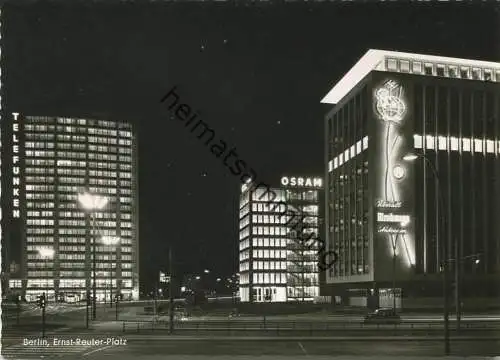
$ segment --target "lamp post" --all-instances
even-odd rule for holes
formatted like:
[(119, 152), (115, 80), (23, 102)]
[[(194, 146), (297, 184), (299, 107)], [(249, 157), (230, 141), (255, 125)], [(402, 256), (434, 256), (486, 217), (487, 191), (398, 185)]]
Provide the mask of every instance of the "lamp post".
[(108, 199), (102, 196), (92, 194), (85, 192), (78, 194), (78, 200), (82, 207), (88, 212), (91, 217), (92, 225), (92, 292), (92, 319), (95, 320), (96, 318), (96, 243), (95, 224), (95, 220), (93, 212), (103, 209), (108, 203)]
[[(42, 247), (38, 249), (39, 256), (44, 259), (45, 259), (45, 262), (50, 259), (54, 259), (55, 250), (51, 247)], [(46, 297), (46, 292), (43, 292), (43, 293), (40, 298), (40, 302), (39, 303), (42, 310), (42, 337), (45, 337), (45, 319)]]
[(109, 247), (110, 263), (109, 269), (110, 273), (110, 306), (112, 309), (113, 305), (113, 283), (112, 285), (113, 278), (112, 274), (113, 268), (112, 256), (113, 252), (113, 247), (118, 245), (120, 241), (120, 238), (115, 236), (103, 236), (101, 240), (103, 244)]
[[(449, 323), (449, 299), (448, 282), (449, 284), (448, 275), (448, 248), (446, 239), (444, 238), (441, 243), (443, 255), (442, 256), (443, 279), (444, 317), (444, 335), (445, 355), (450, 355)], [(436, 180), (439, 201), (443, 214), (445, 211), (440, 182), (439, 175), (437, 170), (433, 163), (427, 158), (425, 154), (419, 153), (409, 153), (403, 157), (403, 161), (411, 162), (421, 157), (431, 170)], [(448, 220), (448, 237), (451, 233), (451, 224)], [(444, 229), (445, 217), (439, 213), (443, 224)], [(436, 236), (439, 244), (440, 240), (439, 231), (437, 231)]]
[(170, 276), (169, 291), (169, 334), (173, 336), (174, 330), (174, 297), (173, 290), (174, 292), (173, 279), (173, 259), (172, 248), (170, 245), (169, 250), (169, 270)]
[(467, 256), (459, 257), (457, 249), (455, 251), (455, 257), (447, 260), (449, 262), (454, 262), (455, 286), (455, 290), (454, 297), (455, 295), (456, 315), (456, 327), (457, 333), (460, 329), (461, 317), (461, 302), (460, 298), (461, 286), (460, 270), (461, 266), (464, 261), (469, 259), (474, 260), (476, 265), (480, 263), (479, 257), (483, 254), (479, 253), (473, 254)]

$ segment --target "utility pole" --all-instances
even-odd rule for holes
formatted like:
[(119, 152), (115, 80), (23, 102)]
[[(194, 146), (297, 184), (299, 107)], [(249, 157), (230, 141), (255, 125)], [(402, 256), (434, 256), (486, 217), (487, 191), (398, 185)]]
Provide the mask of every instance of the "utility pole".
[(173, 281), (173, 265), (172, 246), (170, 246), (169, 249), (169, 274), (170, 278), (169, 285), (169, 334), (173, 334), (174, 330), (174, 298), (173, 294), (174, 290)]
[(21, 324), (20, 323), (20, 319), (21, 305), (20, 307), (21, 299), (21, 295), (17, 295), (16, 300), (16, 315), (17, 325)]
[(86, 327), (88, 330), (89, 326), (89, 315), (90, 298), (90, 293), (88, 289), (86, 292)]
[(118, 321), (119, 309), (118, 311), (119, 303), (119, 296), (118, 291), (115, 296), (116, 300), (115, 311), (115, 320)]
[(45, 336), (45, 315), (46, 299), (45, 292), (43, 292), (40, 298), (40, 306), (42, 309), (42, 338), (46, 337)]
[(92, 234), (93, 246), (93, 275), (92, 273), (93, 280), (92, 295), (93, 293), (92, 302), (92, 319), (96, 321), (96, 243), (95, 224), (95, 220), (93, 214), (92, 217), (92, 228), (93, 236)]
[(396, 298), (396, 247), (397, 235), (393, 235), (390, 237), (394, 236), (396, 237), (392, 239), (393, 241), (392, 245), (393, 251), (392, 263), (393, 271), (392, 295), (393, 297), (393, 310), (395, 314), (396, 312), (396, 305), (397, 307)]
[(455, 294), (456, 320), (456, 328), (457, 332), (460, 331), (461, 311), (460, 288), (460, 271), (462, 260), (458, 257), (460, 256), (458, 247), (458, 243), (456, 240), (455, 243)]
[[(448, 356), (450, 353), (450, 347), (449, 324), (449, 295), (448, 264), (449, 262), (447, 256), (447, 251), (445, 250), (443, 255), (445, 260), (443, 265), (444, 267), (443, 285), (444, 299), (444, 328), (445, 356)], [(446, 248), (446, 245), (443, 246)]]

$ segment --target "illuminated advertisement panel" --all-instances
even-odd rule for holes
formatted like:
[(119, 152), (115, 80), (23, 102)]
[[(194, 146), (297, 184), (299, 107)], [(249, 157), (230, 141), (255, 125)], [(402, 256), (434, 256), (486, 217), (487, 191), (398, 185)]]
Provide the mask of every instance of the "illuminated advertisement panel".
[(373, 192), (373, 207), (372, 220), (373, 228), (375, 281), (386, 281), (393, 278), (393, 254), (396, 253), (397, 278), (401, 277), (405, 273), (409, 273), (415, 263), (415, 251), (413, 201), (413, 179), (410, 168), (403, 159), (406, 154), (412, 151), (413, 146), (412, 142), (413, 126), (410, 100), (411, 98), (410, 89), (397, 77), (379, 74), (374, 77), (372, 97), (373, 111), (373, 126), (374, 142), (370, 144), (372, 148)]

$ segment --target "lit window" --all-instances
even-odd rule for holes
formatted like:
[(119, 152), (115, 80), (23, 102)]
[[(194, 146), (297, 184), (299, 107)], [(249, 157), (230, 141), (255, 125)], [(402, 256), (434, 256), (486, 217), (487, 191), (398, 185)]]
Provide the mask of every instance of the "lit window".
[(440, 64), (438, 64), (436, 70), (437, 77), (438, 76), (444, 77), (445, 75), (445, 66)]
[(424, 67), (424, 71), (425, 75), (433, 75), (433, 64), (431, 63), (425, 63)]
[(356, 154), (360, 154), (362, 151), (362, 141), (358, 141), (356, 145)]
[(387, 62), (387, 67), (389, 71), (397, 71), (397, 60), (395, 59), (388, 59)]
[(442, 136), (439, 136), (438, 139), (438, 144), (439, 150), (446, 150), (447, 148), (447, 141), (446, 137)]
[(475, 80), (481, 80), (481, 69), (477, 68), (473, 68), (472, 73), (472, 79)]
[(434, 137), (430, 135), (427, 135), (426, 138), (426, 149), (434, 149), (435, 147), (434, 141)]
[(492, 78), (492, 71), (490, 70), (484, 70), (484, 80), (486, 81), (490, 81), (494, 80)]
[(338, 167), (339, 163), (338, 165), (338, 159), (339, 161), (338, 157), (335, 157), (334, 160), (333, 165), (334, 169)]
[(449, 77), (456, 78), (458, 77), (458, 70), (457, 66), (450, 66), (449, 65), (448, 70)]
[(469, 74), (470, 76), (470, 69), (467, 67), (462, 67), (460, 71), (460, 77), (464, 79), (468, 79), (470, 78)]
[(351, 158), (355, 157), (356, 153), (355, 152), (355, 145), (353, 145), (352, 147), (351, 145), (350, 152), (350, 156)]
[(329, 161), (328, 166), (328, 170), (330, 173), (333, 169), (333, 162), (331, 161)]
[(367, 136), (363, 138), (363, 150), (366, 150), (368, 147), (368, 138)]
[(470, 139), (464, 138), (462, 140), (462, 145), (463, 151), (470, 151), (471, 148)]
[(407, 74), (410, 70), (410, 62), (407, 60), (401, 60), (400, 63), (400, 68), (401, 72), (406, 72)]
[(486, 143), (486, 149), (487, 153), (494, 153), (494, 141), (491, 140), (487, 140)]
[(423, 147), (422, 140), (422, 136), (420, 135), (414, 135), (414, 147), (418, 149), (421, 149)]
[(474, 139), (474, 151), (477, 152), (482, 152), (483, 150), (483, 140), (481, 139)]
[(450, 146), (452, 151), (458, 151), (458, 138), (454, 137), (451, 137), (450, 140)]
[(343, 154), (340, 154), (339, 159), (339, 165), (340, 167), (343, 163)]
[(349, 151), (348, 149), (344, 151), (344, 161), (346, 162), (350, 159), (349, 155)]
[(413, 73), (420, 74), (422, 74), (422, 63), (420, 62), (413, 62), (412, 67), (413, 65)]

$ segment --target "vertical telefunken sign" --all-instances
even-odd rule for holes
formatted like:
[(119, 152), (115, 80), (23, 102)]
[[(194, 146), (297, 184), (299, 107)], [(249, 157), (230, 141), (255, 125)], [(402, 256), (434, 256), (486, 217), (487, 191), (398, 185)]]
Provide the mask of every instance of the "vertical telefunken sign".
[(13, 168), (12, 166), (13, 177), (12, 175), (13, 183), (13, 218), (20, 218), (20, 198), (19, 194), (20, 188), (20, 159), (19, 152), (20, 154), (19, 143), (19, 120), (18, 122), (19, 113), (13, 113), (12, 136), (13, 148), (13, 156), (12, 160)]
[(409, 264), (413, 264), (413, 255), (408, 243), (408, 227), (411, 221), (410, 215), (404, 212), (404, 200), (401, 196), (401, 185), (406, 180), (407, 170), (401, 160), (402, 156), (401, 151), (403, 141), (402, 128), (407, 112), (403, 87), (394, 80), (386, 80), (382, 85), (375, 89), (374, 95), (375, 109), (376, 114), (381, 121), (383, 129), (381, 147), (383, 171), (382, 189), (375, 204), (376, 218), (376, 231), (381, 235), (385, 234), (393, 252), (405, 254)]

